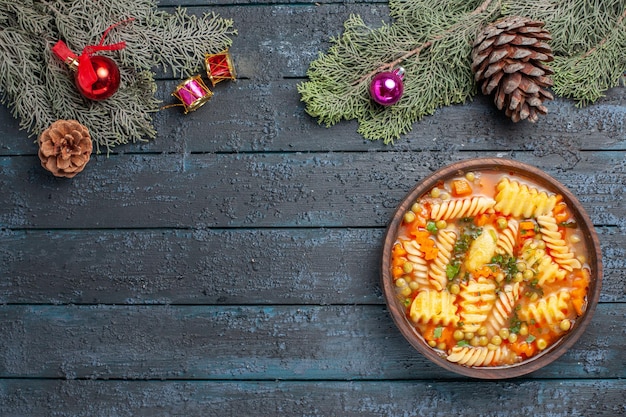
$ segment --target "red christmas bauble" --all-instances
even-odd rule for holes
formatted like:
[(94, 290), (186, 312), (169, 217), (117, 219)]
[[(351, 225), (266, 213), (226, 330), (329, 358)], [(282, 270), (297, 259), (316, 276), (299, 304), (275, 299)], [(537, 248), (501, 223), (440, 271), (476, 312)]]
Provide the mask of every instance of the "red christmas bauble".
[(94, 69), (96, 77), (94, 83), (80, 76), (80, 69), (76, 78), (76, 85), (80, 93), (87, 98), (93, 100), (103, 100), (109, 98), (118, 90), (120, 83), (120, 73), (117, 64), (111, 59), (104, 56), (95, 55), (89, 57), (89, 61)]

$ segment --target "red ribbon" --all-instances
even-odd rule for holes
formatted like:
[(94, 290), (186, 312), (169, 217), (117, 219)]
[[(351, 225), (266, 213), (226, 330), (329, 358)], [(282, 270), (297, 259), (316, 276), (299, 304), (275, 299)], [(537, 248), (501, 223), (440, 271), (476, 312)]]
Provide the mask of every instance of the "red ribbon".
[(67, 46), (63, 41), (59, 40), (52, 49), (55, 54), (66, 62), (69, 60), (78, 59), (77, 81), (81, 84), (89, 86), (94, 84), (98, 78), (96, 73), (91, 64), (90, 59), (95, 52), (102, 51), (110, 51), (123, 49), (127, 45), (124, 41), (109, 45), (103, 45), (105, 39), (109, 32), (116, 27), (122, 24), (135, 20), (134, 18), (130, 18), (109, 26), (104, 32), (98, 45), (89, 45), (84, 48), (80, 56), (77, 57)]

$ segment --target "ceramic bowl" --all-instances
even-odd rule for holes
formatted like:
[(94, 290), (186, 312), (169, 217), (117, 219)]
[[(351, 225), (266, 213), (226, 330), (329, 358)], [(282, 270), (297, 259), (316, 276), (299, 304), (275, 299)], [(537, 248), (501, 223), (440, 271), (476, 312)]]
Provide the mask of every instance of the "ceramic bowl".
[[(564, 185), (541, 170), (528, 164), (502, 158), (483, 158), (460, 161), (440, 169), (418, 183), (401, 202), (395, 211), (386, 232), (383, 251), (381, 272), (383, 293), (392, 318), (402, 334), (412, 346), (434, 363), (450, 371), (466, 376), (484, 379), (498, 379), (518, 377), (535, 371), (553, 362), (567, 351), (581, 336), (590, 322), (600, 295), (602, 276), (602, 269), (600, 245), (592, 223), (579, 201)], [(448, 361), (446, 352), (430, 346), (409, 317), (408, 303), (420, 290), (414, 288), (413, 293), (404, 299), (404, 304), (399, 298), (392, 271), (392, 251), (405, 215), (417, 200), (429, 193), (434, 188), (453, 178), (464, 177), (467, 172), (480, 173), (489, 171), (505, 173), (513, 177), (525, 180), (552, 193), (561, 195), (571, 212), (578, 228), (576, 232), (584, 242), (588, 251), (585, 263), (589, 266), (590, 278), (586, 299), (586, 308), (583, 314), (575, 319), (571, 328), (555, 342), (535, 355), (512, 364), (495, 366), (468, 366)]]

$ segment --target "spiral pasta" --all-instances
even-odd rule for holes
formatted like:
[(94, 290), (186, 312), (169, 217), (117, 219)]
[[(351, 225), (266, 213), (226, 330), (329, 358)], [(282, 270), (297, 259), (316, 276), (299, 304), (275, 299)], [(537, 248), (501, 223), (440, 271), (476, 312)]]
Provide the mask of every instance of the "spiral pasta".
[(436, 289), (440, 291), (446, 286), (448, 279), (446, 273), (446, 268), (452, 255), (452, 251), (456, 240), (456, 233), (451, 230), (440, 230), (437, 234), (436, 242), (438, 250), (436, 259), (432, 262), (428, 273), (429, 281)]
[(479, 172), (455, 172), (453, 176), (439, 181), (416, 199), (399, 220), (396, 238), (392, 248), (389, 272), (393, 281), (385, 284), (385, 290), (392, 288), (399, 309), (415, 330), (428, 344), (451, 363), (472, 367), (506, 366), (527, 360), (554, 345), (570, 330), (587, 308), (587, 299), (593, 271), (585, 260), (590, 255), (587, 241), (579, 237), (578, 224), (572, 220), (577, 213), (564, 201), (565, 196), (554, 192), (546, 185), (510, 171), (487, 170)]
[(424, 259), (423, 254), (419, 249), (419, 244), (413, 240), (408, 241), (403, 241), (402, 244), (407, 253), (406, 257), (408, 261), (412, 263), (413, 270), (410, 274), (413, 280), (417, 283), (420, 288), (430, 287), (430, 282), (428, 276), (429, 267), (427, 261)]
[(446, 291), (439, 291), (428, 289), (419, 292), (411, 304), (409, 315), (411, 319), (416, 323), (426, 323), (438, 325), (448, 325), (450, 324), (457, 325), (459, 318), (456, 313), (457, 308), (455, 304), (455, 297)]
[(498, 294), (496, 301), (485, 323), (485, 327), (487, 328), (487, 336), (491, 337), (497, 334), (503, 328), (507, 327), (514, 308), (521, 295), (520, 287), (520, 283), (516, 283), (512, 284), (506, 284)]
[(510, 256), (514, 256), (514, 249), (517, 241), (519, 228), (519, 222), (512, 218), (507, 222), (507, 226), (502, 232), (498, 234), (497, 247), (497, 252), (501, 254), (506, 254)]
[(520, 309), (518, 315), (521, 319), (529, 322), (533, 320), (541, 326), (557, 324), (567, 317), (570, 306), (569, 301), (571, 297), (568, 291), (564, 290), (540, 299)]
[(527, 268), (532, 268), (537, 272), (535, 277), (539, 286), (542, 286), (547, 283), (552, 283), (565, 278), (567, 273), (565, 269), (560, 268), (558, 264), (547, 254), (545, 250), (537, 247), (537, 240), (528, 239), (524, 244), (521, 251), (520, 258), (522, 260), (526, 263)]
[(468, 283), (460, 285), (459, 302), (459, 316), (462, 322), (461, 328), (465, 332), (475, 332), (488, 317), (496, 299), (495, 289), (496, 285), (492, 280), (482, 277), (477, 280), (472, 279)]
[(567, 244), (560, 233), (556, 220), (553, 216), (546, 215), (544, 216), (537, 216), (537, 222), (540, 227), (540, 231), (543, 240), (546, 244), (546, 247), (550, 250), (550, 254), (556, 262), (563, 268), (569, 271), (576, 269), (580, 269), (582, 265), (579, 260), (575, 258), (575, 254), (571, 252)]
[(511, 215), (518, 218), (524, 217), (525, 218), (534, 217), (547, 214), (553, 209), (557, 202), (557, 195), (549, 195), (543, 191), (538, 191), (535, 187), (530, 187), (517, 181), (504, 177), (498, 183), (496, 187), (497, 191), (495, 198), (496, 203), (494, 207), (495, 210), (505, 215)]
[(494, 206), (495, 201), (491, 198), (480, 196), (471, 197), (471, 198), (448, 200), (433, 204), (431, 208), (431, 217), (435, 220), (446, 220), (467, 217), (472, 217), (486, 212)]
[(560, 268), (558, 264), (552, 261), (552, 258), (548, 256), (544, 256), (539, 263), (535, 266), (537, 271), (536, 276), (537, 283), (539, 286), (543, 286), (547, 283), (552, 283), (558, 280), (561, 280), (565, 278), (567, 274), (566, 270)]
[(507, 362), (508, 357), (510, 357), (510, 352), (506, 347), (502, 346), (493, 348), (489, 347), (455, 346), (450, 351), (446, 358), (450, 362), (456, 363), (467, 366), (492, 366)]

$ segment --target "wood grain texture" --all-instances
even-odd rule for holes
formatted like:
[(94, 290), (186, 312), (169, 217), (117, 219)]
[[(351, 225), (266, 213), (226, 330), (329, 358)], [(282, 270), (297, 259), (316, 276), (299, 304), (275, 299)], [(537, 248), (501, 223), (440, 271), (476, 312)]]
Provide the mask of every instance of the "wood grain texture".
[[(328, 48), (330, 38), (341, 34), (347, 16), (358, 13), (373, 29), (390, 20), (386, 1), (358, 0), (343, 2), (226, 0), (221, 2), (164, 0), (159, 3), (168, 12), (181, 5), (197, 16), (210, 11), (232, 19), (238, 31), (231, 49), (240, 80), (218, 84), (213, 99), (198, 111), (183, 116), (176, 108), (155, 113), (156, 139), (119, 147), (109, 156), (95, 155), (85, 171), (71, 181), (54, 179), (39, 166), (36, 146), (5, 108), (0, 108), (0, 384), (0, 416), (239, 416), (243, 415), (344, 416), (509, 416), (514, 409), (533, 416), (615, 416), (624, 414), (626, 271), (626, 206), (626, 88), (613, 88), (593, 106), (578, 108), (569, 100), (557, 99), (548, 103), (549, 114), (536, 124), (511, 123), (482, 95), (465, 104), (443, 108), (414, 125), (414, 129), (391, 146), (362, 139), (353, 120), (327, 129), (306, 114), (297, 89), (311, 61)], [(524, 379), (488, 383), (465, 379), (439, 368), (411, 348), (394, 325), (381, 297), (379, 261), (384, 230), (397, 204), (420, 179), (450, 162), (481, 156), (513, 158), (537, 166), (561, 181), (580, 199), (600, 234), (605, 272), (601, 301), (590, 328), (560, 360)], [(179, 81), (166, 72), (157, 72), (157, 95), (166, 104)]]
[[(390, 19), (386, 4), (357, 3), (291, 6), (287, 4), (223, 5), (206, 5), (197, 2), (188, 4), (188, 11), (197, 15), (213, 11), (233, 20), (235, 27), (246, 28), (234, 37), (231, 50), (240, 81), (217, 84), (214, 98), (200, 110), (183, 116), (179, 108), (162, 111), (154, 118), (158, 136), (154, 141), (116, 148), (116, 152), (235, 152), (258, 151), (332, 151), (414, 150), (431, 149), (460, 151), (465, 149), (504, 151), (527, 149), (546, 149), (574, 159), (580, 150), (625, 150), (626, 93), (624, 88), (614, 88), (592, 106), (578, 110), (571, 101), (560, 99), (546, 103), (550, 113), (537, 124), (511, 122), (498, 112), (487, 97), (478, 96), (470, 103), (442, 108), (433, 116), (426, 117), (392, 147), (365, 140), (357, 134), (355, 122), (342, 122), (329, 131), (306, 114), (295, 85), (305, 80), (308, 64), (330, 45), (328, 40), (341, 33), (344, 20), (352, 13), (357, 14), (374, 29)], [(0, 155), (36, 154), (36, 147), (17, 127), (9, 112), (3, 109), (0, 117)], [(158, 96), (166, 103), (176, 102), (169, 95), (180, 81), (165, 73), (159, 73)]]
[[(0, 306), (0, 331), (4, 336), (0, 341), (0, 376), (13, 378), (118, 379), (313, 380), (371, 380), (456, 379), (457, 375), (433, 364), (411, 347), (401, 335), (383, 306), (346, 305), (342, 306), (14, 306)], [(623, 323), (626, 307), (625, 303), (600, 304), (587, 331), (565, 355), (546, 367), (532, 374), (534, 378), (626, 378), (626, 351), (620, 347), (626, 333)]]
[[(626, 88), (611, 89), (598, 103), (585, 109), (576, 108), (572, 102), (560, 99), (547, 103), (550, 113), (537, 124), (523, 123), (515, 124), (505, 119), (486, 97), (476, 97), (471, 103), (446, 107), (416, 123), (412, 131), (400, 139), (392, 146), (376, 141), (365, 140), (356, 132), (357, 126), (354, 121), (339, 123), (330, 129), (320, 125), (304, 111), (296, 86), (304, 80), (288, 79), (261, 83), (253, 80), (239, 80), (235, 83), (218, 84), (214, 98), (200, 110), (185, 115), (177, 108), (160, 111), (153, 119), (158, 133), (154, 140), (115, 148), (113, 153), (190, 153), (292, 152), (359, 151), (364, 152), (435, 151), (461, 152), (473, 150), (506, 153), (529, 150), (539, 155), (553, 153), (561, 156), (566, 167), (574, 165), (585, 155), (582, 151), (608, 150), (613, 151), (626, 150)], [(0, 156), (19, 155), (35, 155), (38, 147), (17, 128), (17, 122), (6, 108), (0, 108)], [(163, 80), (158, 82), (158, 97), (166, 104), (176, 103), (170, 96), (179, 80)]]
[(538, 417), (561, 417), (582, 416), (613, 417), (626, 414), (626, 408), (623, 402), (624, 382), (617, 380), (526, 380), (486, 383), (468, 381), (441, 383), (430, 381), (349, 381), (345, 382), (327, 381), (312, 382), (258, 381), (233, 382), (193, 381), (41, 381), (5, 380), (0, 382), (0, 413), (5, 417), (52, 415), (60, 417), (91, 417), (95, 415), (117, 417), (188, 416), (308, 416), (380, 417), (419, 416), (445, 417), (467, 415), (480, 415), (494, 417), (508, 417), (519, 412)]
[[(122, 155), (96, 157), (80, 175), (69, 182), (53, 177), (39, 166), (39, 161), (35, 159), (0, 157), (0, 187), (11, 203), (0, 206), (0, 228), (119, 228), (156, 227), (194, 228), (229, 227), (346, 227), (385, 226), (398, 203), (415, 184), (433, 170), (451, 162), (487, 154), (471, 152), (456, 153), (440, 152), (306, 153), (222, 154)], [(626, 181), (626, 163), (624, 152), (585, 152), (573, 166), (566, 166), (560, 156), (548, 153), (540, 158), (532, 152), (516, 152), (509, 156), (544, 170), (560, 181), (576, 195), (596, 226), (624, 226), (625, 201), (613, 198)]]
[[(112, 230), (41, 230), (0, 232), (0, 296), (0, 303), (61, 304), (299, 304), (383, 304), (380, 288), (380, 267), (384, 228), (304, 228), (300, 229)], [(601, 302), (626, 302), (626, 243), (618, 227), (602, 227), (597, 230), (603, 251), (604, 267)]]

